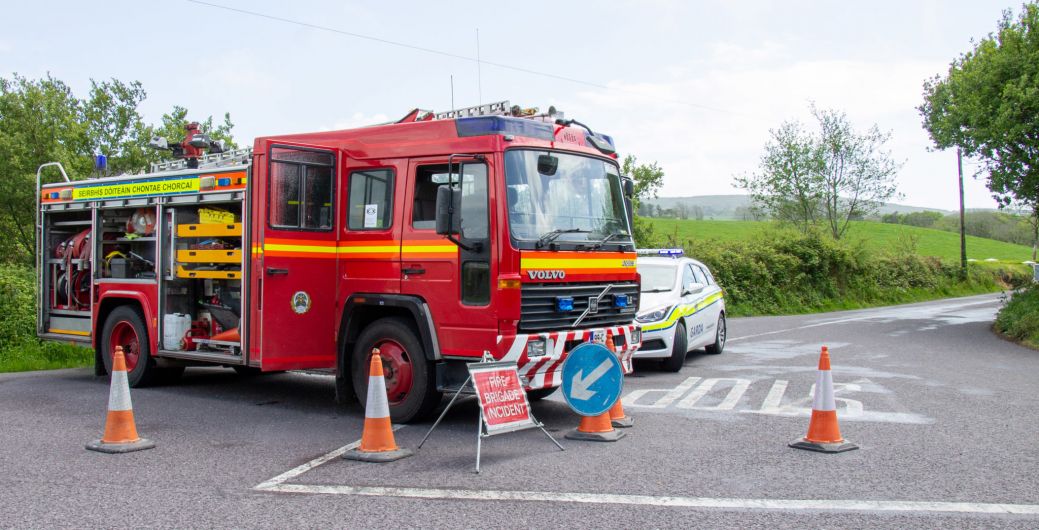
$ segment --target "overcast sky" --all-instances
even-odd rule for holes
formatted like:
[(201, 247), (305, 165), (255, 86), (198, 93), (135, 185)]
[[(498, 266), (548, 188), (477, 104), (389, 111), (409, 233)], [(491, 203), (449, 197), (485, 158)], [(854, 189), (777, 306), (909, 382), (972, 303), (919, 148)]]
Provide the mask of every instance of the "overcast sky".
[[(951, 60), (993, 29), (1003, 10), (1020, 4), (985, 0), (834, 2), (815, 1), (739, 2), (642, 1), (638, 2), (446, 2), (210, 0), (217, 4), (410, 45), (405, 47), (184, 1), (36, 2), (6, 3), (0, 36), (0, 75), (54, 76), (69, 83), (80, 97), (86, 94), (91, 79), (141, 80), (149, 96), (142, 107), (149, 122), (177, 104), (190, 108), (192, 118), (230, 111), (239, 143), (249, 144), (253, 136), (349, 127), (400, 118), (413, 107), (445, 111), (451, 104), (451, 75), (456, 107), (501, 100), (546, 109), (551, 104), (598, 130), (613, 135), (621, 153), (660, 163), (667, 173), (662, 196), (736, 193), (731, 176), (754, 170), (769, 129), (788, 119), (808, 120), (808, 103), (846, 110), (856, 127), (877, 125), (894, 133), (890, 146), (896, 158), (906, 161), (898, 180), (902, 203), (946, 209), (957, 208), (956, 152), (931, 152), (917, 112), (924, 79), (946, 71)], [(995, 207), (982, 179), (967, 179), (967, 208)], [(481, 66), (476, 63), (478, 30)]]

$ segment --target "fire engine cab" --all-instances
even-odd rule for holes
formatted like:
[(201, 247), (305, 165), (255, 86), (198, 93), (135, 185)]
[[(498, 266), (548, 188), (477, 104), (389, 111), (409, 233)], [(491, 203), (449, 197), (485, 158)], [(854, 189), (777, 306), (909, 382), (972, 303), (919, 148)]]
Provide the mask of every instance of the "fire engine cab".
[(642, 335), (634, 322), (640, 298), (631, 228), (631, 181), (621, 176), (612, 139), (553, 111), (541, 114), (502, 102), (437, 114), (416, 110), (397, 122), (355, 129), (256, 138), (253, 148), (224, 152), (195, 128), (172, 151), (184, 159), (157, 164), (146, 174), (71, 180), (58, 165), (65, 181), (38, 185), (37, 260), (39, 279), (38, 334), (45, 339), (85, 341), (95, 347), (95, 373), (106, 374), (117, 345), (125, 351), (131, 386), (145, 385), (181, 374), (185, 366), (206, 364), (232, 367), (241, 373), (335, 368), (337, 396), (366, 400), (368, 359), (375, 348), (382, 356), (392, 419), (399, 422), (421, 418), (438, 405), (442, 392), (463, 382), (466, 363), (480, 360), (487, 351), (496, 359), (516, 361), (531, 399), (544, 398), (560, 385), (561, 364), (572, 347), (586, 341), (600, 341), (617, 354), (628, 372)]

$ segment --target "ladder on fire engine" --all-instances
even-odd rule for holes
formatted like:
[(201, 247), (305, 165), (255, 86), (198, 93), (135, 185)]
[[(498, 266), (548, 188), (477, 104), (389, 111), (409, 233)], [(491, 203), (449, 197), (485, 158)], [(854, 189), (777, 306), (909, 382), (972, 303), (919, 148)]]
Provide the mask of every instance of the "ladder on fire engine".
[[(253, 149), (248, 147), (217, 153), (208, 153), (198, 158), (198, 169), (210, 169), (228, 166), (248, 164), (251, 161)], [(189, 169), (187, 160), (173, 160), (156, 163), (151, 164), (151, 172), (158, 172), (185, 169)]]

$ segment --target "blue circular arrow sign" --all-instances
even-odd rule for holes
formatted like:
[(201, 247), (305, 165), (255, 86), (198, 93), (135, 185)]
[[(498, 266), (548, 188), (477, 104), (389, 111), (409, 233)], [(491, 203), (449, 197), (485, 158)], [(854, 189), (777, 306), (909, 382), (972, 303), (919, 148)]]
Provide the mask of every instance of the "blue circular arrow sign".
[(621, 395), (623, 384), (623, 372), (620, 362), (614, 354), (601, 344), (584, 343), (570, 351), (562, 366), (562, 390), (566, 401), (577, 414), (584, 416), (597, 416), (609, 410)]

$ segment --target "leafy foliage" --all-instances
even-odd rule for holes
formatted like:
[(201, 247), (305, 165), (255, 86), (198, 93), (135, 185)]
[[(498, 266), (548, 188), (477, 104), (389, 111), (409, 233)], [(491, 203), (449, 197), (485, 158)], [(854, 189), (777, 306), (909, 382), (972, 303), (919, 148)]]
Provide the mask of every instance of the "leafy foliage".
[(770, 131), (771, 138), (765, 145), (757, 173), (735, 177), (735, 184), (750, 192), (757, 207), (774, 218), (792, 224), (803, 233), (808, 233), (819, 223), (824, 221), (831, 236), (836, 239), (843, 237), (852, 221), (876, 213), (882, 203), (896, 195), (895, 177), (901, 165), (883, 147), (890, 139), (890, 133), (882, 132), (876, 124), (863, 132), (854, 131), (845, 113), (836, 110), (818, 109), (813, 104), (811, 111), (818, 128), (817, 132), (808, 131), (800, 122), (789, 121)]
[(1039, 285), (1034, 285), (1014, 293), (1000, 310), (993, 327), (999, 332), (1014, 340), (1022, 342), (1031, 347), (1039, 349)]
[(923, 94), (924, 101), (918, 108), (923, 120), (923, 125), (937, 148), (959, 147), (965, 155), (979, 159), (982, 165), (981, 172), (988, 174), (987, 185), (999, 203), (1006, 206), (1015, 201), (1028, 206), (1034, 216), (1039, 217), (1039, 5), (1033, 2), (1024, 5), (1017, 19), (1009, 10), (1004, 12), (995, 32), (975, 43), (973, 48), (953, 61), (945, 77), (938, 76), (925, 82)]
[(971, 264), (966, 282), (959, 279), (959, 267), (955, 263), (909, 253), (885, 254), (872, 252), (861, 242), (849, 243), (811, 232), (804, 234), (788, 230), (772, 230), (750, 240), (732, 240), (688, 239), (683, 242), (687, 254), (710, 266), (727, 297), (727, 306), (733, 315), (775, 314), (808, 312), (871, 306), (996, 291), (1004, 287), (1024, 284), (1030, 277), (1030, 270), (1020, 265)]
[(642, 200), (649, 198), (655, 198), (663, 184), (664, 170), (655, 162), (648, 164), (638, 164), (637, 159), (634, 155), (627, 155), (623, 161), (621, 170), (623, 174), (632, 178), (634, 182), (633, 210), (636, 214), (634, 219), (633, 236), (638, 246), (646, 246), (656, 237), (653, 231), (652, 225), (639, 215)]
[[(163, 117), (163, 125), (156, 127), (145, 124), (137, 108), (147, 95), (139, 82), (126, 83), (118, 80), (92, 81), (87, 97), (78, 99), (64, 82), (49, 76), (39, 79), (28, 79), (15, 74), (10, 79), (0, 78), (0, 139), (0, 261), (28, 263), (32, 258), (36, 170), (44, 162), (59, 161), (73, 179), (85, 178), (94, 172), (94, 154), (104, 154), (108, 158), (108, 174), (143, 172), (151, 163), (171, 155), (147, 147), (149, 139), (156, 133), (177, 141), (182, 137), (187, 110), (179, 106)], [(201, 123), (214, 138), (231, 142), (232, 123), (226, 113), (223, 122), (214, 127), (212, 116)], [(57, 170), (48, 167), (43, 175), (45, 182), (56, 178)]]

